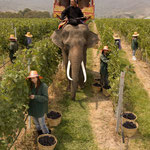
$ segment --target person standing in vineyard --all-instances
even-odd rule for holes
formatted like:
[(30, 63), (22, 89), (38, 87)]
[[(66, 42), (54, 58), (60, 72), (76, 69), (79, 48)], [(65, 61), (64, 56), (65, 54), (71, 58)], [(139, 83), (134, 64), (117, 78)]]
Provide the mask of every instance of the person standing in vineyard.
[(42, 82), (41, 81), (40, 79), (44, 78), (42, 77), (39, 75), (38, 75), (37, 71), (31, 71), (27, 79), (29, 79), (30, 85), (30, 97), (29, 95), (30, 100), (29, 105), (28, 114), (33, 117), (34, 123), (36, 127), (38, 134), (38, 135), (43, 134), (47, 134), (51, 133), (51, 130), (48, 129), (45, 123), (45, 117), (44, 115), (48, 113), (48, 88), (46, 84)]
[(27, 49), (31, 48), (32, 40), (31, 38), (34, 36), (29, 32), (28, 31), (26, 35), (25, 33), (26, 38), (25, 43)]
[(136, 60), (135, 54), (137, 49), (138, 49), (138, 43), (137, 39), (139, 35), (137, 32), (133, 32), (135, 33), (131, 36), (133, 37), (132, 40), (131, 46), (133, 54), (133, 55), (132, 59), (135, 60)]
[(14, 56), (14, 54), (18, 49), (17, 38), (12, 34), (11, 34), (9, 39), (10, 41), (9, 52), (9, 56), (12, 63), (14, 63), (14, 61), (13, 60), (17, 58)]
[(100, 81), (101, 87), (103, 87), (105, 89), (109, 89), (110, 88), (108, 78), (108, 61), (109, 63), (108, 54), (110, 53), (107, 53), (111, 50), (108, 49), (108, 46), (104, 46), (103, 50), (102, 48), (102, 53), (100, 59), (100, 78), (101, 76)]
[(113, 37), (115, 41), (115, 46), (116, 44), (117, 49), (121, 50), (121, 42), (120, 38), (118, 34), (115, 34)]

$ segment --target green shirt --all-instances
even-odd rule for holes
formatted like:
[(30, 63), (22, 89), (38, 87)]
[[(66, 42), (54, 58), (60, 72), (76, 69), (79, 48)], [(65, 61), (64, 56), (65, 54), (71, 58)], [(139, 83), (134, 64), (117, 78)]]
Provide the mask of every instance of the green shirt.
[(133, 38), (132, 41), (132, 42), (131, 46), (132, 50), (137, 50), (138, 49), (138, 45), (137, 38)]
[(16, 41), (11, 41), (10, 44), (10, 51), (13, 51), (15, 53), (18, 49), (18, 45)]
[(100, 61), (100, 73), (104, 75), (107, 75), (108, 73), (108, 69), (107, 71), (108, 64), (107, 64), (109, 60), (108, 60), (107, 56), (106, 56), (103, 54), (101, 54)]
[(35, 97), (34, 99), (30, 99), (29, 105), (29, 109), (28, 111), (29, 115), (37, 118), (43, 117), (45, 113), (48, 113), (48, 88), (46, 84), (45, 83), (41, 83), (40, 87), (39, 88), (37, 93), (36, 94), (36, 90), (35, 86), (33, 89), (32, 87), (31, 94), (36, 96)]

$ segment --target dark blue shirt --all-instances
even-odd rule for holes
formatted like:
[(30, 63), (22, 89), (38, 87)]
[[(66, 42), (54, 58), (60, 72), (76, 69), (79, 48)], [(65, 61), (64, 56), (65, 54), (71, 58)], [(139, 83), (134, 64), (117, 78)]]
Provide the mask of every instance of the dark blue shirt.
[(83, 14), (80, 8), (78, 7), (70, 6), (68, 7), (63, 11), (61, 15), (61, 19), (64, 20), (66, 16), (69, 20), (72, 19), (83, 17)]

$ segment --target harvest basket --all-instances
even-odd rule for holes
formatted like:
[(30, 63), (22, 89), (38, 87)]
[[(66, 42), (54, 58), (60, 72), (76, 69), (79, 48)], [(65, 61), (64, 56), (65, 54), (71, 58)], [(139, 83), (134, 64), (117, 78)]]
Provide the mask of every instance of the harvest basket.
[(131, 137), (134, 135), (135, 135), (136, 132), (138, 128), (138, 123), (136, 122), (130, 121), (131, 124), (131, 122), (136, 125), (136, 128), (129, 129), (129, 128), (124, 127), (124, 124), (127, 123), (129, 121), (125, 121), (127, 122), (123, 123), (123, 125), (124, 136)]
[(48, 125), (51, 127), (54, 127), (59, 125), (61, 121), (62, 117), (62, 114), (60, 112), (52, 110), (53, 111), (50, 111), (49, 115), (51, 112), (54, 112), (60, 115), (58, 118), (52, 118), (48, 117), (48, 113), (47, 116)]
[(93, 92), (96, 93), (100, 92), (101, 88), (100, 84), (96, 83), (95, 82), (92, 86)]
[[(137, 120), (137, 116), (132, 112), (127, 111), (125, 112), (124, 112), (122, 117), (123, 121), (123, 123), (127, 121), (131, 121), (135, 122)], [(126, 118), (124, 116), (124, 114), (131, 114), (136, 117), (134, 118), (136, 119), (132, 119)]]
[[(39, 150), (54, 150), (55, 147), (57, 143), (57, 141), (56, 137), (50, 134), (43, 134), (39, 136), (38, 135), (37, 141)], [(49, 146), (45, 146), (40, 143), (39, 140), (40, 138), (44, 137), (47, 136), (54, 139), (54, 141), (55, 141), (53, 145)]]

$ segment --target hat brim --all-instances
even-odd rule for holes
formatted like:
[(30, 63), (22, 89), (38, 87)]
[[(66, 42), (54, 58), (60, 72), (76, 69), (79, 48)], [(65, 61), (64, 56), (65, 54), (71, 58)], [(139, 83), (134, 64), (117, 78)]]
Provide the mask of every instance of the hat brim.
[(102, 49), (102, 51), (111, 51), (108, 49)]
[(134, 36), (139, 36), (139, 34), (134, 35), (136, 34), (131, 35)]
[(112, 37), (115, 39), (120, 39), (120, 37)]
[(36, 78), (34, 77), (39, 77), (39, 79), (43, 79), (43, 77), (41, 76), (34, 75), (36, 76), (29, 76), (25, 79)]
[(29, 37), (33, 37), (33, 35), (27, 35), (27, 34), (24, 36)]
[(11, 38), (11, 37), (8, 39), (13, 40), (17, 40), (17, 38)]

